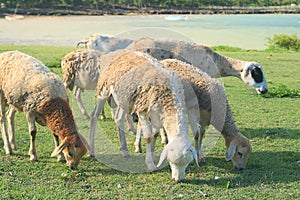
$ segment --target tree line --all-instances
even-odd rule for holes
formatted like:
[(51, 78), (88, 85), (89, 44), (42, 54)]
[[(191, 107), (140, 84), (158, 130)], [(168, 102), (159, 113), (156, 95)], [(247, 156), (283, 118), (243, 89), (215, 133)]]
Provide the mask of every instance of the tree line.
[(200, 7), (215, 6), (230, 7), (237, 6), (235, 7), (257, 6), (255, 7), (274, 6), (291, 6), (291, 5), (295, 6), (300, 4), (300, 0), (224, 0), (160, 0), (0, 0), (1, 7), (12, 8), (29, 9), (33, 8), (48, 9), (99, 9), (105, 7), (112, 7), (116, 6), (129, 7), (148, 8), (146, 7), (159, 8), (194, 9)]

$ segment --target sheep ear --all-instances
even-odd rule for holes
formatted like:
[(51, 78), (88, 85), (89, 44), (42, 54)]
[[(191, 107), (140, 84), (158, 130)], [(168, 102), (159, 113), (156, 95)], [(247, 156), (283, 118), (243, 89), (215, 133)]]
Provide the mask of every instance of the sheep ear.
[(192, 145), (190, 148), (191, 152), (192, 150), (193, 156), (194, 158), (197, 166), (199, 167), (197, 154), (195, 149)]
[(157, 164), (157, 168), (159, 168), (163, 162), (167, 157), (168, 151), (168, 146), (165, 146), (162, 153), (161, 152), (159, 163)]
[(57, 147), (56, 147), (54, 151), (52, 152), (51, 157), (54, 157), (61, 153), (69, 144), (69, 142), (65, 140)]
[(233, 141), (230, 143), (230, 145), (226, 152), (226, 161), (228, 161), (232, 159), (235, 154), (237, 146)]

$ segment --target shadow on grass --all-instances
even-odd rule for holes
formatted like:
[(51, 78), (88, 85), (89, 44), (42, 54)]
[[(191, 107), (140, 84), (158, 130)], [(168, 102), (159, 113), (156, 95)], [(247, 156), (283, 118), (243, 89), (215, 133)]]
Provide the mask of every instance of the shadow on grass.
[[(279, 152), (264, 151), (262, 152), (253, 152), (251, 153), (247, 167), (247, 169), (243, 170), (238, 170), (234, 169), (231, 162), (226, 162), (225, 158), (221, 158), (207, 157), (205, 165), (200, 166), (200, 170), (196, 170), (201, 174), (201, 167), (205, 170), (205, 173), (210, 173), (211, 168), (218, 173), (224, 173), (225, 178), (220, 176), (217, 180), (215, 177), (211, 178), (197, 179), (187, 180), (186, 183), (193, 184), (205, 184), (216, 187), (225, 188), (223, 189), (245, 187), (257, 185), (258, 186), (266, 185), (270, 185), (275, 188), (277, 183), (286, 183), (299, 182), (300, 178), (300, 165), (296, 163), (300, 158), (300, 153), (298, 152), (287, 151)], [(227, 178), (228, 174), (234, 174), (234, 178)], [(193, 171), (196, 169), (190, 169)]]
[(300, 130), (298, 129), (288, 129), (283, 127), (280, 127), (276, 128), (265, 128), (257, 129), (241, 128), (240, 130), (243, 134), (244, 135), (250, 139), (253, 138), (264, 138), (268, 137), (274, 139), (280, 139), (278, 138), (285, 139), (300, 139)]

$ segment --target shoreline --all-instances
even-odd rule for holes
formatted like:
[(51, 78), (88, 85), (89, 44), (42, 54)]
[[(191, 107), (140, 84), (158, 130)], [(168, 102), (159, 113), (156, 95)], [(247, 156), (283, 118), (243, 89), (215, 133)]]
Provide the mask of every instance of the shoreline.
[(0, 17), (4, 17), (13, 14), (39, 16), (60, 16), (75, 15), (82, 16), (86, 15), (93, 16), (116, 15), (193, 15), (197, 15), (201, 14), (205, 15), (222, 14), (276, 14), (300, 14), (300, 8), (296, 7), (219, 7), (215, 6), (209, 7), (201, 7), (194, 9), (185, 9), (163, 8), (157, 8), (151, 7), (143, 8), (114, 6), (116, 7), (107, 7), (100, 9), (87, 9), (77, 10), (59, 9), (55, 10), (51, 9), (18, 9), (16, 13), (14, 9), (0, 8)]

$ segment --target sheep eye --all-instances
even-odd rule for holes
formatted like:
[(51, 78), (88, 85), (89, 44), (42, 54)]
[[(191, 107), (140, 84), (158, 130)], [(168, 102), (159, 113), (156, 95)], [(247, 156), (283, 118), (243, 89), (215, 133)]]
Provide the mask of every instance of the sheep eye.
[(240, 157), (241, 159), (243, 157), (243, 153), (238, 152), (238, 154)]

